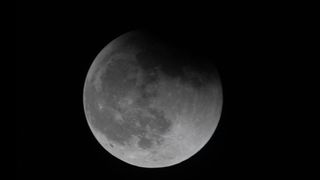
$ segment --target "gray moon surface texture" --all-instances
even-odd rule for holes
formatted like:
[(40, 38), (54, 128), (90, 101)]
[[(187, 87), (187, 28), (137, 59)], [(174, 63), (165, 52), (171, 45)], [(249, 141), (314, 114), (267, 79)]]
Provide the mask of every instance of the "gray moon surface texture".
[(148, 33), (140, 31), (133, 31), (122, 35), (111, 42), (98, 54), (90, 68), (85, 81), (83, 98), (84, 108), (88, 125), (98, 142), (112, 155), (125, 162), (138, 167), (155, 168), (172, 166), (186, 160), (198, 152), (210, 139), (214, 133), (220, 119), (223, 100), (222, 87), (219, 75), (215, 67), (210, 64), (201, 64), (201, 56), (190, 55), (186, 52)]

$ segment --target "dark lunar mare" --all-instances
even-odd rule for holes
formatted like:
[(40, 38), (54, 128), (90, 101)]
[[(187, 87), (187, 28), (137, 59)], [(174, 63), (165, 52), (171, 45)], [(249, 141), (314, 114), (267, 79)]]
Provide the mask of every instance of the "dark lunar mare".
[[(100, 76), (102, 83), (102, 93), (97, 91), (93, 86), (87, 88), (85, 95), (86, 97), (86, 108), (94, 117), (89, 121), (95, 129), (104, 134), (106, 138), (119, 144), (124, 145), (130, 141), (133, 136), (139, 137), (138, 145), (142, 148), (147, 149), (151, 147), (153, 143), (159, 143), (163, 142), (162, 135), (169, 131), (173, 122), (165, 117), (165, 112), (161, 110), (149, 107), (150, 99), (158, 97), (158, 95), (156, 86), (159, 81), (159, 77), (156, 71), (147, 70), (143, 71), (143, 82), (138, 85), (138, 79), (134, 78), (128, 79), (128, 74), (132, 68), (140, 68), (135, 62), (119, 58), (121, 59), (116, 59), (107, 67), (99, 67), (108, 69)], [(137, 99), (133, 104), (135, 108), (131, 108), (125, 109), (119, 106), (119, 102), (126, 94), (135, 89), (139, 94)], [(120, 112), (123, 118), (123, 122), (120, 122), (114, 118), (114, 112), (107, 108), (111, 108)], [(105, 103), (105, 109), (99, 110), (96, 103), (102, 99)], [(148, 134), (147, 129), (147, 125), (154, 133)], [(150, 88), (151, 84), (155, 88)]]

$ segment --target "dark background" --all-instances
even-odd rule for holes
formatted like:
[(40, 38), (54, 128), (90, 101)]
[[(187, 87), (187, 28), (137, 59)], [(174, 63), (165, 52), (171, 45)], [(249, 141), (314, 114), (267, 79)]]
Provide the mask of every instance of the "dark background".
[[(288, 153), (281, 148), (287, 137), (277, 136), (281, 119), (279, 104), (284, 100), (283, 92), (279, 87), (285, 80), (276, 74), (282, 71), (282, 53), (288, 32), (284, 27), (287, 22), (284, 17), (272, 17), (260, 8), (248, 11), (237, 8), (237, 3), (230, 6), (205, 5), (201, 6), (174, 4), (129, 4), (125, 2), (119, 4), (101, 3), (88, 3), (77, 2), (71, 3), (45, 2), (17, 2), (16, 7), (16, 175), (21, 178), (32, 177), (43, 179), (54, 177), (103, 179), (124, 177), (156, 179), (169, 178), (173, 176), (190, 178), (219, 177), (263, 177), (284, 171), (283, 165), (287, 163)], [(215, 133), (207, 145), (199, 152), (186, 161), (168, 168), (150, 169), (134, 167), (117, 159), (104, 150), (94, 138), (87, 124), (83, 108), (83, 89), (86, 76), (91, 64), (101, 49), (114, 39), (122, 34), (140, 28), (149, 28), (174, 37), (184, 45), (211, 58), (219, 70), (223, 86), (224, 99), (221, 120)]]

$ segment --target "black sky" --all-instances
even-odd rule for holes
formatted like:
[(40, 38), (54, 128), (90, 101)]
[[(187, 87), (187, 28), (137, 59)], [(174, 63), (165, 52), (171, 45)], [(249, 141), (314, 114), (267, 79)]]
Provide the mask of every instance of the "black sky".
[[(254, 12), (246, 13), (236, 8), (223, 10), (213, 6), (195, 7), (191, 5), (186, 7), (176, 4), (126, 4), (118, 5), (105, 2), (100, 4), (75, 2), (71, 3), (59, 2), (43, 3), (18, 2), (16, 6), (16, 173), (18, 177), (33, 177), (38, 178), (53, 177), (110, 179), (116, 177), (157, 178), (168, 178), (174, 176), (200, 178), (208, 175), (213, 178), (217, 176), (254, 177), (281, 171), (281, 160), (274, 135), (278, 131), (270, 127), (282, 118), (274, 107), (277, 88), (279, 81), (274, 81), (277, 63), (274, 56), (279, 49), (275, 44), (275, 34), (282, 33), (267, 16)], [(148, 28), (177, 38), (181, 44), (197, 52), (206, 54), (217, 66), (222, 80), (224, 97), (223, 110), (220, 123), (210, 142), (198, 153), (185, 162), (169, 168), (159, 169), (143, 169), (126, 164), (107, 153), (94, 138), (88, 127), (85, 117), (82, 101), (84, 82), (89, 68), (95, 57), (105, 45), (122, 34), (140, 28)]]

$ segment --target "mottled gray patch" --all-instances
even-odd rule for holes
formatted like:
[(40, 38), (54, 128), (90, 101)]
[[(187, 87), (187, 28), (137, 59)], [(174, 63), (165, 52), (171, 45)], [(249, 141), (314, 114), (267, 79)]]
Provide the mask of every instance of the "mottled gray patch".
[(148, 138), (144, 137), (146, 136), (141, 136), (143, 137), (140, 137), (138, 143), (139, 147), (141, 147), (143, 149), (147, 149), (151, 147), (152, 147), (152, 140)]
[[(91, 123), (94, 127), (106, 136), (106, 138), (119, 144), (124, 145), (130, 141), (134, 136), (139, 137), (138, 145), (142, 148), (150, 148), (153, 143), (158, 144), (162, 142), (161, 137), (164, 133), (168, 132), (171, 125), (171, 120), (165, 118), (165, 114), (162, 110), (154, 109), (149, 107), (150, 99), (158, 97), (158, 84), (160, 80), (158, 72), (154, 69), (142, 70), (142, 77), (135, 75), (140, 67), (132, 61), (120, 58), (109, 64), (106, 71), (100, 76), (103, 90), (103, 96), (91, 96), (91, 101), (89, 102), (92, 113), (95, 117)], [(138, 98), (134, 100), (133, 105), (134, 103), (135, 108), (126, 107), (126, 110), (118, 104), (131, 90), (136, 90), (138, 93)], [(104, 98), (106, 108), (102, 111), (97, 108), (96, 104), (99, 98)], [(123, 121), (119, 122), (115, 117), (114, 111), (110, 110), (110, 108), (117, 111), (121, 114)], [(150, 132), (146, 129), (150, 127)]]
[(136, 83), (137, 79), (128, 79), (127, 76), (131, 69), (132, 64), (131, 66), (132, 61), (125, 59), (117, 59), (107, 67), (104, 68), (108, 68), (105, 72), (105, 73), (101, 75), (102, 86), (104, 91), (114, 95), (117, 96), (123, 95), (124, 94), (118, 94), (122, 92), (126, 92), (131, 88), (133, 88)]
[[(133, 135), (144, 138), (147, 132), (147, 126), (149, 126), (151, 131), (158, 133), (159, 136), (154, 136), (157, 143), (162, 141), (158, 139), (162, 136), (159, 135), (166, 133), (169, 129), (171, 125), (171, 120), (164, 118), (164, 113), (156, 109), (148, 108), (147, 111), (150, 115), (148, 115), (141, 111), (141, 110), (125, 112), (120, 110), (120, 112), (123, 118), (123, 123), (119, 123), (114, 117), (113, 112), (108, 110), (100, 111), (94, 104), (96, 101), (92, 99), (87, 102), (89, 106), (91, 112), (94, 117), (91, 122), (92, 126), (107, 137), (107, 139), (111, 140), (121, 145), (124, 145), (129, 142)], [(139, 124), (139, 126), (136, 125)]]
[(168, 119), (165, 117), (165, 113), (164, 111), (160, 111), (156, 109), (150, 108), (148, 110), (154, 117), (150, 123), (149, 126), (153, 129), (157, 131), (158, 133), (163, 134), (167, 132), (172, 124), (172, 122)]

